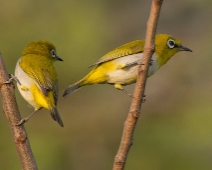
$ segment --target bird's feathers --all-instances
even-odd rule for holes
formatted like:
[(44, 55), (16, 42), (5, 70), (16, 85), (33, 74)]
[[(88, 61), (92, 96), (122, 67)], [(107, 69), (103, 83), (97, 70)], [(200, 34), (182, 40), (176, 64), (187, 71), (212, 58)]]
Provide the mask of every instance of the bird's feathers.
[(54, 120), (58, 122), (61, 127), (64, 127), (64, 125), (59, 113), (58, 112), (57, 108), (53, 108), (53, 110), (50, 110), (51, 115)]
[[(38, 56), (34, 55), (33, 57), (32, 54), (30, 56), (28, 55), (22, 57), (19, 64), (20, 64), (20, 66), (25, 73), (36, 82), (44, 95), (47, 96), (48, 92), (49, 91), (53, 91), (56, 99), (58, 95), (58, 88), (56, 74), (53, 64), (50, 63), (45, 61), (47, 59), (43, 59), (43, 61), (38, 63), (39, 62), (35, 62), (38, 60)], [(34, 56), (35, 58), (36, 56), (37, 60), (32, 60)], [(42, 60), (42, 57), (40, 57), (40, 60)]]
[(95, 65), (96, 65), (112, 60), (129, 55), (135, 54), (143, 52), (144, 48), (144, 42), (146, 41), (142, 40), (138, 40), (131, 42), (123, 45), (111, 51), (99, 59), (97, 62), (90, 66), (91, 67)]
[(81, 80), (72, 85), (71, 85), (64, 91), (63, 96), (64, 97), (66, 97), (70, 94), (74, 92), (81, 87), (79, 86), (82, 81), (83, 83), (84, 79), (81, 79)]

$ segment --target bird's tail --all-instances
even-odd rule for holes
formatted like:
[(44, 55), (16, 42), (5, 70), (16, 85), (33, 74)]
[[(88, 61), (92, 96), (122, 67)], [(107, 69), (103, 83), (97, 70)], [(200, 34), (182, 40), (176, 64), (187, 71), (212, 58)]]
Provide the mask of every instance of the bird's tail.
[(64, 91), (63, 96), (64, 97), (66, 97), (77, 90), (81, 87), (81, 83), (86, 79), (84, 78), (79, 81), (71, 85)]
[(57, 108), (53, 108), (50, 112), (53, 119), (58, 122), (61, 127), (64, 127), (63, 122), (58, 112)]

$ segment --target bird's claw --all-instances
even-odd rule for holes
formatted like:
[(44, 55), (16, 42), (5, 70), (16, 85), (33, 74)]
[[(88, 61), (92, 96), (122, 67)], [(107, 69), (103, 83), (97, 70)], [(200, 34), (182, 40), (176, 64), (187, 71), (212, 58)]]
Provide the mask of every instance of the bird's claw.
[(13, 82), (14, 81), (15, 81), (20, 85), (21, 85), (20, 80), (19, 82), (18, 78), (11, 74), (9, 74), (9, 80), (5, 81), (4, 84), (9, 84)]
[(142, 99), (141, 100), (142, 103), (145, 103), (146, 101), (146, 97), (145, 99), (146, 95), (143, 95)]
[(28, 121), (28, 119), (24, 118), (22, 119), (15, 125), (18, 126), (22, 125)]
[(149, 63), (149, 67), (150, 66), (153, 64), (153, 60), (151, 59)]

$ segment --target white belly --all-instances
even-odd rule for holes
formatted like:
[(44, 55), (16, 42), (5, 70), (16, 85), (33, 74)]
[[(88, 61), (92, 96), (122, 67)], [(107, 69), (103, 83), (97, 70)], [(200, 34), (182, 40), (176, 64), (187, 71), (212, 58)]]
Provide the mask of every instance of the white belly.
[[(19, 65), (19, 63), (20, 59), (19, 59), (16, 65), (15, 71), (15, 75), (23, 86), (29, 89), (32, 84), (36, 84), (35, 83), (22, 69)], [(25, 100), (34, 107), (36, 108), (40, 108), (41, 107), (34, 102), (34, 98), (30, 90), (22, 90), (20, 85), (17, 82), (17, 86), (19, 91)]]
[[(108, 83), (115, 84), (119, 84), (126, 85), (131, 84), (136, 82), (138, 71), (138, 65), (141, 60), (143, 56), (143, 53), (139, 53), (139, 54), (130, 55), (116, 59), (112, 62), (118, 63), (120, 65), (125, 65), (138, 61), (137, 63), (130, 65), (125, 68), (121, 69), (121, 68), (114, 71), (110, 72), (107, 73), (108, 77)], [(156, 58), (157, 60), (157, 55), (154, 53), (152, 57), (152, 62), (150, 66), (149, 67), (148, 73), (148, 77), (152, 75), (156, 72), (159, 67)]]

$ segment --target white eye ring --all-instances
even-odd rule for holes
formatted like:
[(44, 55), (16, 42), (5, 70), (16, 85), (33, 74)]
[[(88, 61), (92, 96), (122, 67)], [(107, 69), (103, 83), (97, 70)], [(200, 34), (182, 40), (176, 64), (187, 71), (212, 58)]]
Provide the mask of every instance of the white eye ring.
[(175, 47), (175, 41), (171, 39), (170, 38), (167, 42), (168, 47), (172, 49), (173, 48)]
[(56, 56), (56, 52), (53, 48), (51, 51), (51, 54), (54, 59), (55, 57), (56, 59), (57, 54)]

